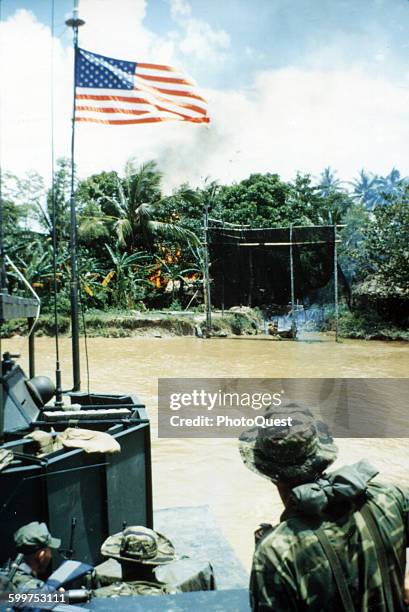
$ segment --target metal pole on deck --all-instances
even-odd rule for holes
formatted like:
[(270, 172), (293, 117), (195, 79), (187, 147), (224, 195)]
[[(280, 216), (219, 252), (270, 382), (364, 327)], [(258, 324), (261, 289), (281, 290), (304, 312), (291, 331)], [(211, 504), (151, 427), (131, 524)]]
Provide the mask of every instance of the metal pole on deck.
[(211, 318), (211, 301), (210, 288), (209, 265), (208, 242), (208, 203), (206, 202), (204, 209), (204, 248), (203, 252), (204, 266), (204, 297), (206, 316), (206, 330), (208, 334), (211, 332), (212, 323)]
[(66, 21), (66, 25), (73, 29), (74, 63), (73, 111), (72, 116), (71, 160), (71, 179), (70, 202), (70, 252), (71, 274), (70, 293), (71, 311), (73, 378), (73, 391), (79, 391), (81, 386), (80, 373), (79, 331), (78, 283), (77, 254), (77, 227), (75, 197), (75, 121), (76, 105), (75, 101), (76, 95), (76, 80), (78, 49), (78, 28), (86, 23), (78, 16), (78, 0), (74, 0), (73, 17)]
[(295, 322), (295, 295), (294, 276), (294, 272), (293, 249), (293, 227), (291, 223), (290, 228), (290, 276), (291, 298), (291, 327), (293, 331), (294, 336)]
[(338, 287), (338, 273), (337, 250), (337, 244), (336, 225), (333, 226), (334, 238), (334, 294), (335, 316), (335, 341), (338, 342), (339, 338), (338, 339), (339, 333), (339, 310)]
[(35, 376), (35, 348), (34, 341), (35, 337), (34, 328), (35, 319), (31, 317), (28, 320), (28, 328), (31, 332), (28, 339), (29, 357), (29, 377), (32, 378)]
[(7, 285), (7, 278), (5, 261), (6, 255), (4, 243), (4, 230), (3, 207), (2, 193), (1, 182), (1, 166), (0, 169), (0, 294), (8, 294)]

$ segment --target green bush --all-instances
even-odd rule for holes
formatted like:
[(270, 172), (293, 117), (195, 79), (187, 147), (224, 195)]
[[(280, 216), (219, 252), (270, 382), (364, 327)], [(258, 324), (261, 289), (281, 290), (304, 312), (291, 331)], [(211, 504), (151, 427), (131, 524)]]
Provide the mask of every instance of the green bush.
[(339, 320), (339, 330), (340, 336), (348, 338), (353, 338), (369, 340), (404, 340), (409, 341), (409, 330), (402, 329), (384, 321), (379, 315), (372, 311), (365, 312), (341, 310)]

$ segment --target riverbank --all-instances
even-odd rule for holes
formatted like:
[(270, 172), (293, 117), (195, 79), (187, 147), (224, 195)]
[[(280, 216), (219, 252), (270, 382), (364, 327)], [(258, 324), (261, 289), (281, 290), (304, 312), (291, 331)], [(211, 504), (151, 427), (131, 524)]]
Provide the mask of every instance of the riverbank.
[[(85, 314), (86, 333), (90, 337), (98, 337), (119, 338), (147, 336), (154, 337), (199, 336), (205, 332), (205, 316), (203, 312), (185, 311), (164, 311), (116, 311), (112, 312), (92, 311)], [(396, 341), (409, 341), (409, 329), (403, 329), (370, 314), (354, 312), (341, 308), (339, 320), (339, 337), (347, 339)], [(263, 318), (259, 310), (246, 307), (236, 307), (223, 313), (219, 311), (212, 313), (212, 335), (221, 337), (236, 336), (251, 336), (264, 334)], [(7, 338), (17, 335), (27, 335), (27, 324), (24, 318), (6, 322), (2, 328), (2, 337)], [(36, 336), (55, 336), (55, 327), (53, 316), (45, 313), (39, 319), (36, 329)], [(332, 312), (318, 325), (307, 325), (299, 330), (329, 333), (335, 332), (335, 320)], [(59, 318), (59, 333), (63, 336), (70, 335), (70, 317), (62, 314)], [(83, 321), (81, 321), (81, 331), (83, 334)]]
[[(409, 342), (409, 329), (404, 329), (384, 320), (380, 317), (373, 313), (356, 311), (350, 311), (347, 309), (342, 309), (340, 313), (339, 322), (339, 335), (343, 338), (369, 340), (400, 341), (404, 341)], [(335, 323), (332, 318), (329, 329), (335, 330)]]
[[(204, 313), (180, 311), (149, 311), (145, 312), (132, 311), (128, 312), (94, 312), (84, 314), (87, 337), (102, 337), (119, 338), (143, 336), (164, 337), (203, 335), (205, 327), (205, 317)], [(256, 335), (259, 331), (261, 320), (257, 312), (248, 308), (238, 308), (224, 313), (218, 312), (212, 314), (212, 325), (213, 335), (222, 337), (229, 336)], [(27, 323), (23, 318), (4, 323), (2, 330), (2, 337), (7, 338), (17, 335), (25, 335), (27, 331)], [(46, 314), (40, 317), (36, 327), (36, 336), (54, 336), (56, 331), (53, 316)], [(64, 336), (70, 334), (70, 318), (66, 316), (60, 316), (58, 322), (58, 332)], [(83, 332), (83, 320), (81, 327)]]

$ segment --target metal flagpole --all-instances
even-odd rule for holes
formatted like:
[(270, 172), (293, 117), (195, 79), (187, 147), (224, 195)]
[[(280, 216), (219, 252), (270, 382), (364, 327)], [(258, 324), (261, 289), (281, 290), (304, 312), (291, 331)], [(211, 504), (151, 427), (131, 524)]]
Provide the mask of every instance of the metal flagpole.
[[(6, 254), (4, 240), (4, 216), (2, 190), (2, 155), (1, 138), (0, 141), (0, 294), (8, 294), (8, 287), (6, 269)], [(1, 99), (0, 102), (0, 130), (2, 127), (2, 112)], [(0, 0), (0, 24), (2, 19), (2, 5)], [(1, 371), (0, 374), (1, 377)]]
[(336, 225), (333, 226), (334, 238), (334, 293), (335, 315), (335, 341), (338, 342), (339, 330), (339, 311), (338, 288), (338, 273), (337, 250), (336, 226)]
[(70, 251), (71, 273), (70, 295), (71, 307), (72, 346), (73, 374), (73, 391), (79, 391), (81, 386), (80, 375), (79, 331), (78, 285), (77, 254), (77, 229), (75, 199), (75, 186), (74, 182), (75, 166), (75, 108), (76, 86), (77, 57), (78, 53), (78, 28), (86, 22), (78, 17), (78, 0), (74, 0), (73, 16), (66, 21), (66, 25), (73, 29), (74, 63), (73, 107), (72, 122), (71, 153), (71, 178), (70, 201)]
[[(7, 295), (8, 291), (6, 268), (6, 256), (4, 240), (4, 218), (2, 182), (2, 160), (2, 153), (1, 138), (0, 141), (0, 295), (3, 294)], [(2, 372), (1, 360), (2, 358), (2, 346), (1, 333), (0, 336), (0, 444), (4, 443), (4, 404), (5, 398), (3, 393)], [(0, 101), (0, 131), (2, 128), (2, 111), (1, 98)], [(2, 4), (0, 0), (0, 25), (2, 22)], [(0, 318), (0, 332), (1, 330), (3, 321)], [(3, 49), (0, 46), (1, 57)]]
[[(4, 213), (3, 209), (2, 186), (2, 169), (0, 164), (0, 294), (7, 294), (7, 283), (6, 266), (5, 262), (6, 256), (4, 240)], [(0, 162), (1, 165), (1, 159)]]

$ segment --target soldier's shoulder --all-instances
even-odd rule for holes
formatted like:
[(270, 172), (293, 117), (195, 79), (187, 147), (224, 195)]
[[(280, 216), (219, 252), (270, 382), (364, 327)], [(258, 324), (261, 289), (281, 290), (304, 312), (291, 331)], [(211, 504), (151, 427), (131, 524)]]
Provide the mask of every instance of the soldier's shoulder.
[(373, 501), (379, 504), (380, 507), (387, 508), (393, 505), (400, 507), (402, 511), (409, 511), (409, 488), (382, 481), (376, 481), (370, 483), (368, 487), (368, 491)]
[(15, 590), (29, 590), (40, 589), (44, 586), (44, 582), (25, 572), (21, 570), (18, 570), (12, 580), (12, 585)]
[(283, 521), (268, 532), (260, 541), (257, 546), (254, 557), (260, 561), (268, 559), (271, 564), (276, 565), (282, 565), (294, 559), (301, 545), (303, 549), (316, 544), (316, 538), (312, 529), (307, 526), (305, 522), (298, 518), (294, 517)]
[(10, 592), (14, 592), (15, 589), (8, 577), (7, 571), (0, 570), (0, 593), (4, 593), (6, 591)]

